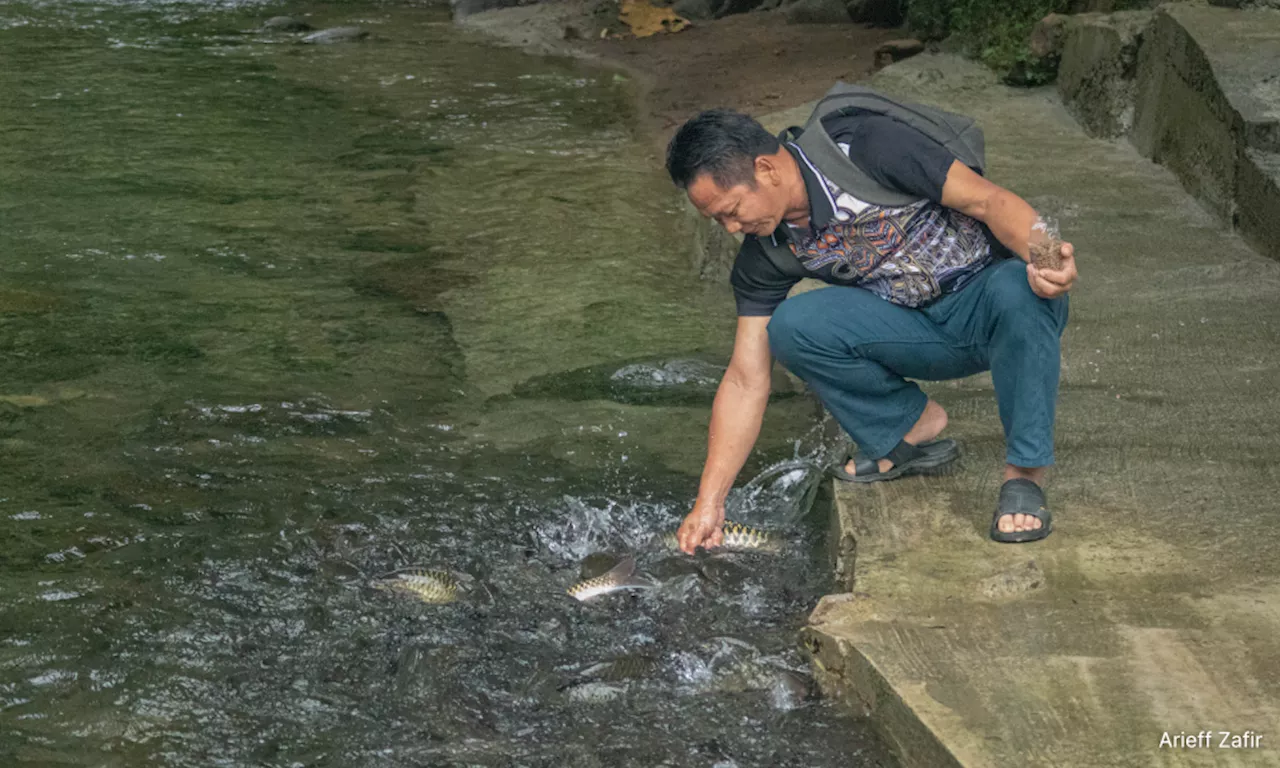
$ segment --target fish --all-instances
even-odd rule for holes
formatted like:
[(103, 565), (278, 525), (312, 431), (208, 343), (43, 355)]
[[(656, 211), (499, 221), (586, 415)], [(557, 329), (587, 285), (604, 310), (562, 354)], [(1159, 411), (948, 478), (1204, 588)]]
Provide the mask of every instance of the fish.
[[(733, 551), (751, 551), (773, 553), (779, 553), (783, 547), (782, 541), (776, 536), (768, 532), (753, 528), (734, 522), (726, 522), (722, 528), (723, 538), (723, 543), (714, 549)], [(680, 549), (676, 532), (669, 532), (662, 537), (663, 544), (672, 549)]]
[(787, 689), (806, 689), (808, 685), (806, 678), (795, 672), (769, 663), (757, 660), (744, 660), (725, 665), (722, 669), (717, 669), (709, 687), (713, 692), (736, 693), (762, 690), (766, 691), (779, 687)]
[(458, 592), (458, 582), (454, 575), (448, 571), (436, 569), (407, 568), (384, 575), (373, 582), (372, 586), (376, 589), (410, 595), (416, 597), (423, 602), (431, 604), (446, 604), (456, 601)]
[(573, 585), (566, 592), (581, 602), (599, 595), (627, 589), (651, 588), (656, 585), (650, 581), (633, 577), (636, 564), (634, 557), (628, 556), (607, 572), (598, 577), (584, 580)]
[(631, 680), (642, 680), (652, 677), (659, 668), (659, 659), (642, 655), (626, 655), (608, 661), (591, 664), (577, 673), (574, 683), (590, 682), (619, 683)]
[(567, 687), (564, 691), (570, 701), (585, 704), (597, 704), (611, 701), (622, 695), (626, 689), (622, 686), (614, 685), (602, 682), (586, 682)]

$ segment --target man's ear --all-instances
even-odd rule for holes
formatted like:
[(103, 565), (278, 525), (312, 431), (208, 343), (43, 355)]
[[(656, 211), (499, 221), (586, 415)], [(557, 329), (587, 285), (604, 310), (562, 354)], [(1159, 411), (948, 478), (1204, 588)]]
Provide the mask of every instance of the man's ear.
[(760, 155), (755, 158), (754, 168), (756, 177), (758, 183), (766, 183), (773, 186), (778, 186), (781, 182), (781, 178), (780, 168), (775, 155)]

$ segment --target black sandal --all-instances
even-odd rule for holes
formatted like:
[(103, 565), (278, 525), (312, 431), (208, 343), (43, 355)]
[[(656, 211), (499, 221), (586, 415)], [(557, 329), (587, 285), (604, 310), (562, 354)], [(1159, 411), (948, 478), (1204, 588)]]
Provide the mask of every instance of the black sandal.
[[(990, 536), (993, 541), (1004, 543), (1022, 543), (1040, 540), (1048, 536), (1052, 531), (1052, 515), (1047, 507), (1044, 493), (1038, 485), (1028, 479), (1017, 478), (1005, 481), (1000, 490), (998, 506), (991, 523)], [(1028, 515), (1041, 520), (1042, 526), (1038, 529), (1021, 531), (1003, 532), (999, 530), (998, 523), (1001, 517), (1016, 514)]]
[[(894, 463), (886, 472), (879, 471), (877, 460), (869, 459), (859, 453), (848, 453), (843, 461), (829, 470), (834, 477), (848, 482), (865, 483), (892, 480), (903, 476), (941, 474), (960, 456), (960, 449), (955, 440), (947, 438), (913, 445), (901, 440), (885, 457)], [(855, 462), (855, 474), (849, 474), (844, 468), (850, 459)]]

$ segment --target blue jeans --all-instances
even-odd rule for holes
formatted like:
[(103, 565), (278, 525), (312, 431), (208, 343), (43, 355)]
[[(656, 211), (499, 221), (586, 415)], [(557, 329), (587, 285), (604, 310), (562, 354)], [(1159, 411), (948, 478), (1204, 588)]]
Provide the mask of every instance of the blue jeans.
[(1028, 284), (1024, 261), (1008, 258), (984, 269), (959, 291), (946, 295), (926, 307), (914, 309), (892, 304), (862, 288), (833, 286), (790, 297), (779, 306), (767, 326), (772, 353), (789, 370), (806, 382), (868, 458), (881, 459), (901, 440), (923, 413), (928, 398), (912, 380), (954, 380), (990, 369), (1006, 441), (1006, 462), (1021, 467), (1053, 465), (1053, 431), (1060, 370), (1060, 338), (1068, 318), (1068, 297), (1046, 300), (1036, 296)]

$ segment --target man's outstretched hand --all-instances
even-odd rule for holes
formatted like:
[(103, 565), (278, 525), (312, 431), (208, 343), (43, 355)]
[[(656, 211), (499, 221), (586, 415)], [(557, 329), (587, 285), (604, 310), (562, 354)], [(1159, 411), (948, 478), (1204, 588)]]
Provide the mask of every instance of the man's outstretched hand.
[(721, 545), (723, 541), (724, 510), (722, 505), (699, 504), (686, 517), (677, 532), (677, 540), (681, 550), (687, 554), (693, 554), (699, 546), (709, 549)]
[(1038, 268), (1029, 263), (1027, 267), (1028, 280), (1033, 293), (1044, 299), (1054, 299), (1066, 294), (1072, 287), (1078, 275), (1074, 257), (1074, 249), (1070, 243), (1062, 242), (1060, 251), (1061, 268), (1056, 270)]

